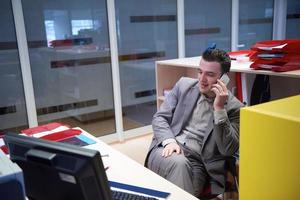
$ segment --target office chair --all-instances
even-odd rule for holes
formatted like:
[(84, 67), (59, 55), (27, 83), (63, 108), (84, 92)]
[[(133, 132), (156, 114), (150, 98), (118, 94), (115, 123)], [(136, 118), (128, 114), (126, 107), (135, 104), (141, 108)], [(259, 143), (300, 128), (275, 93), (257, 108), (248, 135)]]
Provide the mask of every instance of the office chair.
[(208, 181), (204, 187), (201, 193), (198, 197), (198, 198), (202, 200), (217, 199), (221, 199), (217, 196), (222, 196), (221, 198), (224, 200), (238, 200), (238, 193), (239, 189), (238, 180), (238, 174), (239, 166), (238, 159), (235, 157), (231, 157), (226, 160), (226, 177), (225, 190), (223, 194), (221, 195), (212, 194), (211, 187), (212, 182)]
[(239, 186), (238, 178), (239, 166), (239, 160), (235, 160), (235, 159), (233, 160), (228, 162), (227, 180), (226, 181), (225, 191), (223, 195), (223, 200), (227, 200), (231, 199), (234, 200), (238, 200)]

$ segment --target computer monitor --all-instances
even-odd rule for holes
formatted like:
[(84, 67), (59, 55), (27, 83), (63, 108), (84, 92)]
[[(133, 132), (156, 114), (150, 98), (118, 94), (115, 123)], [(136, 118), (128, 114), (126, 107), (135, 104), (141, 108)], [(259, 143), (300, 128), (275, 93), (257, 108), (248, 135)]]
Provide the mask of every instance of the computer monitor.
[(68, 144), (43, 140), (11, 133), (7, 133), (4, 140), (9, 150), (10, 158), (12, 161), (17, 163), (23, 171), (24, 175), (26, 196), (30, 199), (35, 200), (111, 200), (111, 192), (109, 187), (107, 178), (100, 154), (98, 151), (83, 148)]

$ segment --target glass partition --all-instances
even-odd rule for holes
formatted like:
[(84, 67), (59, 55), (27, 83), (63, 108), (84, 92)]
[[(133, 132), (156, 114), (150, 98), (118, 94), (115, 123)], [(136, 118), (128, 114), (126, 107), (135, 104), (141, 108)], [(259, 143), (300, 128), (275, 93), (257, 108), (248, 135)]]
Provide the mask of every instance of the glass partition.
[(287, 3), (287, 13), (286, 32), (286, 38), (293, 39), (299, 39), (300, 37), (300, 27), (299, 29), (300, 21), (300, 1), (298, 0), (288, 0)]
[(0, 89), (1, 96), (0, 99), (0, 136), (3, 131), (13, 131), (17, 132), (24, 128), (28, 128), (27, 114), (26, 109), (24, 93), (22, 77), (21, 68), (19, 58), (17, 41), (16, 37), (14, 21), (12, 9), (10, 0), (2, 0), (0, 10), (0, 20), (1, 24), (0, 33)]
[(273, 10), (274, 5), (273, 0), (254, 0), (250, 1), (244, 0), (240, 0), (239, 3), (239, 42), (238, 49), (249, 49), (252, 45), (258, 41), (265, 40), (272, 40), (273, 24), (273, 16), (274, 8)]
[(22, 2), (30, 59), (36, 103), (38, 120), (39, 124), (49, 123), (53, 121), (57, 122), (66, 123), (72, 126), (78, 126), (97, 136), (100, 136), (115, 132), (115, 125), (112, 82), (111, 62), (107, 20), (106, 0), (62, 0), (58, 1), (36, 0), (23, 0)]
[(116, 0), (116, 22), (118, 46), (122, 104), (123, 118), (123, 126), (125, 130), (136, 128), (151, 124), (153, 114), (156, 112), (156, 97), (155, 74), (155, 61), (175, 58), (178, 56), (177, 49), (177, 6), (176, 1), (170, 0), (160, 1), (162, 0), (154, 0), (150, 1), (144, 0)]
[(204, 0), (186, 0), (184, 5), (185, 9), (185, 45), (186, 57), (199, 56), (207, 47), (213, 43), (216, 43), (217, 47), (223, 49), (227, 51), (231, 49), (231, 0), (225, 0), (221, 1), (217, 0), (212, 0), (208, 1)]

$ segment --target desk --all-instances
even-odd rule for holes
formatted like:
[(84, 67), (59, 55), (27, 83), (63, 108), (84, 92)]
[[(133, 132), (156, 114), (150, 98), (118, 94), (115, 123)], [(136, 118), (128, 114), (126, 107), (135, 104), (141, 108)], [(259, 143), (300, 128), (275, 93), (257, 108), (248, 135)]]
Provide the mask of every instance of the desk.
[[(157, 103), (158, 107), (162, 102), (163, 100), (163, 89), (172, 88), (179, 78), (183, 76), (189, 76), (187, 77), (197, 78), (197, 69), (199, 66), (200, 56), (196, 57), (184, 58), (170, 60), (158, 61), (156, 63), (156, 79), (157, 99)], [(249, 104), (246, 78), (246, 74), (262, 74), (266, 75), (286, 77), (295, 78), (300, 78), (300, 70), (296, 70), (287, 72), (274, 72), (266, 70), (254, 70), (249, 67), (252, 62), (246, 61), (231, 61), (231, 68), (230, 72), (238, 72), (242, 73), (242, 77), (243, 101)]]
[(144, 167), (135, 161), (114, 149), (90, 134), (79, 128), (76, 128), (81, 130), (84, 135), (98, 142), (97, 143), (84, 147), (87, 148), (97, 150), (103, 155), (107, 154), (110, 156), (104, 156), (102, 159), (105, 167), (109, 166), (109, 169), (107, 171), (107, 176), (110, 181), (114, 181), (129, 184), (161, 191), (169, 192), (170, 194), (167, 200), (176, 200), (180, 199), (185, 200), (197, 200), (197, 198), (186, 192), (180, 188), (148, 169)]

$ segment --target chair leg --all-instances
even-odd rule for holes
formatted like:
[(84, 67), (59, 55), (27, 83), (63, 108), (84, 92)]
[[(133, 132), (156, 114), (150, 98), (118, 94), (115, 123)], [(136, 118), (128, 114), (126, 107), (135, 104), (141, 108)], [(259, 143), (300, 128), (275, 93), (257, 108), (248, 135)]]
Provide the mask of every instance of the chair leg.
[[(239, 199), (238, 194), (236, 191), (233, 191), (229, 192), (224, 192), (222, 196), (222, 200), (238, 200)], [(220, 198), (217, 199), (220, 200)]]
[(234, 176), (234, 179), (237, 192), (239, 192), (239, 185), (238, 180), (236, 176)]
[(234, 200), (238, 200), (239, 198), (239, 193), (238, 192), (234, 192), (233, 194), (233, 198)]
[(225, 192), (224, 191), (222, 200), (229, 200), (230, 198), (230, 192)]

